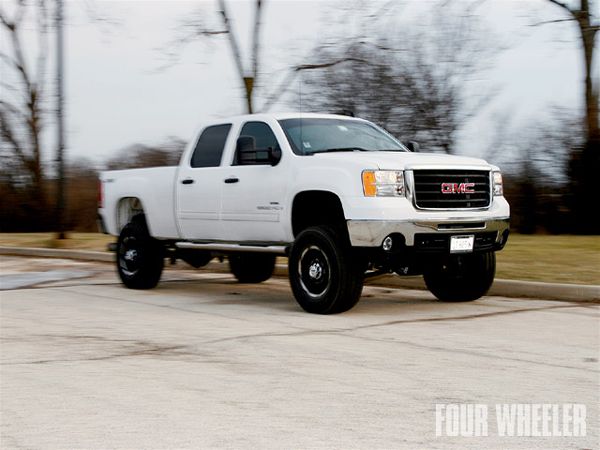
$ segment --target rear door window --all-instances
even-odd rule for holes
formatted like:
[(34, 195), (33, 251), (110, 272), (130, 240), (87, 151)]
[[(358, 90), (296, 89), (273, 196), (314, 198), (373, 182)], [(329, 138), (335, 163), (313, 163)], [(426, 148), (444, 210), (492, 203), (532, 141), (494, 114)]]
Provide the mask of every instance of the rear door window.
[(224, 124), (206, 127), (203, 131), (195, 147), (191, 160), (191, 168), (216, 167), (220, 166), (222, 156), (224, 148), (229, 132), (231, 128), (231, 124)]

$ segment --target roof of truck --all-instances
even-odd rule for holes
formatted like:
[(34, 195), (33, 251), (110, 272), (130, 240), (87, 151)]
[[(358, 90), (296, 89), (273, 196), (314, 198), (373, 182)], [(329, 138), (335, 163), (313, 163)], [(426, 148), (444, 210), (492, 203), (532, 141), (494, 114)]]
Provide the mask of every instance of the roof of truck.
[(243, 120), (271, 118), (276, 120), (280, 120), (296, 118), (331, 118), (351, 120), (361, 120), (361, 119), (347, 115), (331, 114), (318, 113), (296, 112), (277, 112), (275, 113), (260, 113), (240, 115), (229, 117), (229, 119), (239, 119)]

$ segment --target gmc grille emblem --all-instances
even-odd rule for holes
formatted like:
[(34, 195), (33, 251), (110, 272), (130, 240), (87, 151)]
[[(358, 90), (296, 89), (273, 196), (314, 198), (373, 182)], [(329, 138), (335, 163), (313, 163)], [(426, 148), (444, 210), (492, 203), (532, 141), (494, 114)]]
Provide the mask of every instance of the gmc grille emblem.
[(475, 188), (475, 183), (468, 182), (470, 183), (441, 183), (441, 194), (475, 194), (474, 186)]

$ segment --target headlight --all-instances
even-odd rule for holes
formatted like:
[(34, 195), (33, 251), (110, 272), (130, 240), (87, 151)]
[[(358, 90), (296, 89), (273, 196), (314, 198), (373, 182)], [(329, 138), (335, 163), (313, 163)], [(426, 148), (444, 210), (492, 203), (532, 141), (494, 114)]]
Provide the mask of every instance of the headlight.
[(494, 172), (493, 173), (493, 190), (494, 196), (502, 196), (503, 194), (503, 183), (502, 176), (501, 172), (496, 171)]
[(362, 182), (364, 195), (368, 197), (382, 196), (387, 197), (402, 197), (405, 195), (404, 180), (404, 175), (402, 171), (380, 170), (375, 171), (371, 170), (366, 170), (362, 172)]

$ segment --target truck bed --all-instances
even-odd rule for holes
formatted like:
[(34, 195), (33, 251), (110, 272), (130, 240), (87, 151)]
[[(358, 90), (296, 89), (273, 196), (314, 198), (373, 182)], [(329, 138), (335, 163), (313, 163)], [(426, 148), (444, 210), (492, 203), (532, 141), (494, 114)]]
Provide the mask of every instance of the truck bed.
[(180, 238), (175, 216), (175, 202), (174, 185), (178, 167), (172, 167), (162, 167), (107, 171), (101, 172), (100, 179), (102, 183), (104, 203), (101, 210), (107, 227), (107, 231), (111, 234), (118, 235), (123, 221), (119, 216), (119, 199), (130, 198), (137, 198), (141, 201), (151, 235), (157, 238), (168, 239)]

